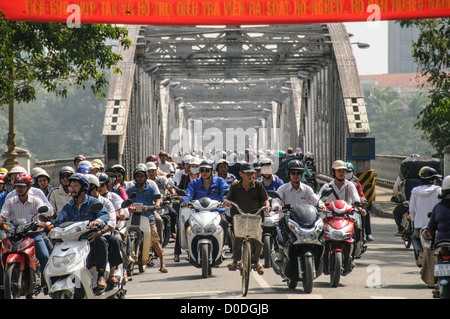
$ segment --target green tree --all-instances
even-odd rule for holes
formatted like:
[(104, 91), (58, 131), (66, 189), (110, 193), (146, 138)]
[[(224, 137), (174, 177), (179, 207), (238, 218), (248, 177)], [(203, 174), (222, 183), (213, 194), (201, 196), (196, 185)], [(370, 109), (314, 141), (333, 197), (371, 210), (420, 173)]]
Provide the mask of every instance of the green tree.
[(448, 72), (450, 68), (450, 18), (443, 18), (441, 19), (407, 20), (399, 22), (402, 27), (417, 26), (420, 31), (418, 39), (412, 44), (412, 55), (415, 61), (419, 66), (420, 72), (426, 79), (426, 85), (431, 87), (428, 97), (428, 103), (424, 109), (418, 115), (416, 126), (422, 130), (426, 139), (433, 145), (437, 152), (436, 156), (441, 157), (443, 149), (446, 145), (450, 145), (450, 73)]
[(108, 84), (104, 74), (100, 70), (114, 68), (114, 72), (121, 72), (115, 65), (123, 58), (106, 43), (107, 39), (119, 40), (119, 46), (129, 47), (130, 41), (127, 37), (127, 28), (108, 25), (83, 24), (79, 27), (71, 28), (64, 24), (54, 23), (8, 22), (0, 11), (0, 85), (0, 105), (8, 104), (9, 108), (9, 126), (7, 159), (4, 164), (6, 168), (16, 165), (14, 122), (14, 103), (28, 103), (36, 99), (36, 88), (39, 87), (63, 97), (67, 96), (68, 88), (73, 85), (86, 89), (86, 83), (90, 80), (90, 88), (92, 92), (100, 97), (105, 96), (104, 89)]

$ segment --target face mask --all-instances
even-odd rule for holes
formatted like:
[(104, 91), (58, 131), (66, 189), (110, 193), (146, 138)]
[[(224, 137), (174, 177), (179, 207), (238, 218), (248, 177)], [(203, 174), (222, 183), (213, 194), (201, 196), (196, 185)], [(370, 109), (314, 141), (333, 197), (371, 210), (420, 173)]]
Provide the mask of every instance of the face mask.
[(190, 169), (191, 173), (195, 174), (199, 174), (199, 167), (191, 167)]
[(353, 174), (354, 173), (350, 172), (345, 174), (345, 178), (346, 180), (350, 180), (353, 176)]
[(271, 166), (267, 166), (265, 165), (261, 167), (261, 174), (272, 174), (272, 168)]

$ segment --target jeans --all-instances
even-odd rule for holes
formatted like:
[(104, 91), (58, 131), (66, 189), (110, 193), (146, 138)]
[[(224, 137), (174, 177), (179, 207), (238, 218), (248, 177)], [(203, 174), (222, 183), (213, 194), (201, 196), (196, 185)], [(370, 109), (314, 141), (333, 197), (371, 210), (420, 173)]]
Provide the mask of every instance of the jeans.
[(417, 260), (419, 253), (423, 251), (423, 249), (420, 238), (420, 232), (421, 228), (414, 228), (414, 231), (411, 239), (414, 250), (415, 259)]

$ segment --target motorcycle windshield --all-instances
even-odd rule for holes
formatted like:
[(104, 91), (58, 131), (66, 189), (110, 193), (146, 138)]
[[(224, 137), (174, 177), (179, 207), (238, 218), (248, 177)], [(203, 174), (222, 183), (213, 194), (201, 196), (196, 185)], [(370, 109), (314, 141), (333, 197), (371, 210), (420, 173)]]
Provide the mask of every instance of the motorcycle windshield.
[(295, 221), (297, 224), (303, 228), (312, 228), (317, 220), (318, 216), (316, 208), (310, 205), (304, 204), (299, 204), (301, 205), (296, 205), (291, 207), (289, 218)]

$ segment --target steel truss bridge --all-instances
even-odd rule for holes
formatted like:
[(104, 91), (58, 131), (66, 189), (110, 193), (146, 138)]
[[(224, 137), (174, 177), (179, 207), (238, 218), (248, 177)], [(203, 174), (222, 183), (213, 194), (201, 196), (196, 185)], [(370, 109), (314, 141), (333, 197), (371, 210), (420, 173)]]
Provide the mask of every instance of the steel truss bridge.
[[(240, 148), (285, 150), (289, 147), (300, 147), (315, 154), (318, 172), (330, 175), (332, 161), (346, 158), (347, 137), (368, 137), (369, 127), (365, 104), (349, 36), (343, 24), (304, 24), (297, 25), (238, 26), (127, 26), (132, 44), (128, 50), (117, 49), (124, 59), (118, 64), (123, 74), (113, 74), (110, 83), (103, 132), (105, 139), (104, 149), (106, 165), (121, 164), (130, 172), (138, 162), (144, 162), (147, 156), (163, 149), (173, 154), (194, 149), (208, 150), (212, 147), (230, 150)], [(369, 169), (369, 160), (354, 162), (357, 172)]]

